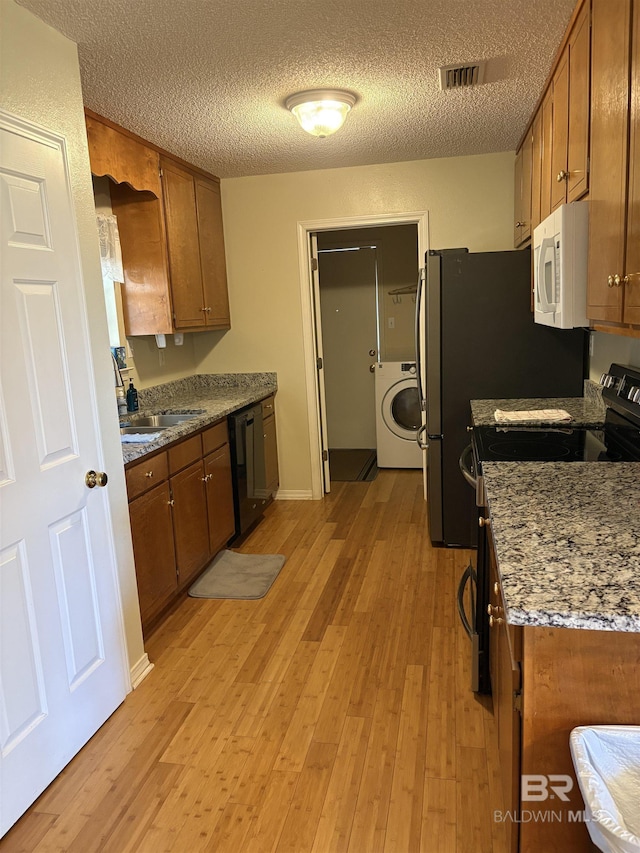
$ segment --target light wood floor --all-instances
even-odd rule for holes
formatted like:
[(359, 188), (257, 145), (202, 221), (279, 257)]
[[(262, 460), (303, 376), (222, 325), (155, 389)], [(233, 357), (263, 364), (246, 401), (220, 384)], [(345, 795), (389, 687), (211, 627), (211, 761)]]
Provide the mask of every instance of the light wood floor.
[(374, 483), (340, 483), (323, 502), (276, 502), (241, 551), (286, 554), (287, 562), (267, 597), (259, 601), (186, 600), (147, 642), (155, 669), (0, 843), (4, 851), (102, 851), (275, 853), (391, 853), (503, 853), (501, 827), (492, 820), (492, 809), (500, 807), (490, 701), (478, 702), (469, 689), (469, 644), (456, 616), (455, 587), (469, 554), (458, 550), (432, 549), (427, 536), (421, 477), (417, 471), (381, 471)]

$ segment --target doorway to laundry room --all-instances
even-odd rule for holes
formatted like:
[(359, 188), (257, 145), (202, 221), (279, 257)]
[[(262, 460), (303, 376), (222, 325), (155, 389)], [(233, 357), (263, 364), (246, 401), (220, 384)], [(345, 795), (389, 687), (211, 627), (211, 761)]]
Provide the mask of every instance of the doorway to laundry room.
[[(418, 226), (407, 224), (320, 232), (316, 234), (318, 267), (316, 309), (320, 316), (316, 331), (321, 338), (323, 393), (321, 400), (331, 481), (372, 480), (379, 467), (421, 467), (421, 455), (412, 434), (404, 430), (400, 436), (385, 426), (385, 396), (391, 387), (403, 382), (398, 391), (415, 384), (415, 305), (418, 275)], [(407, 419), (407, 413), (398, 410), (409, 403), (410, 392), (405, 391), (395, 404), (396, 414)], [(420, 416), (418, 407), (408, 422)]]

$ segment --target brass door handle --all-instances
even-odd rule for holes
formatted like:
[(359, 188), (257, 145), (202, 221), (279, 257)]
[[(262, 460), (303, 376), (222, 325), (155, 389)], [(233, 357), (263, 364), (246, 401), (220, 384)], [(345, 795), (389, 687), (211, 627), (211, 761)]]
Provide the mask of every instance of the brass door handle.
[(88, 488), (92, 489), (97, 486), (102, 487), (106, 486), (109, 478), (105, 472), (98, 472), (91, 470), (85, 474), (85, 483)]
[(490, 527), (491, 523), (491, 522), (490, 518), (480, 517), (479, 518), (478, 523), (480, 528), (485, 527)]
[(609, 275), (607, 279), (608, 287), (611, 288), (614, 286), (614, 277), (611, 275)]
[(564, 180), (568, 180), (570, 174), (568, 171), (562, 170), (558, 173), (557, 178), (556, 177), (557, 182), (561, 182)]
[(620, 275), (617, 274), (613, 276), (613, 280), (614, 286), (619, 287), (621, 286), (623, 280)]
[(492, 615), (489, 618), (489, 624), (492, 629), (495, 625), (500, 625), (504, 623), (504, 619), (501, 617), (496, 617)]

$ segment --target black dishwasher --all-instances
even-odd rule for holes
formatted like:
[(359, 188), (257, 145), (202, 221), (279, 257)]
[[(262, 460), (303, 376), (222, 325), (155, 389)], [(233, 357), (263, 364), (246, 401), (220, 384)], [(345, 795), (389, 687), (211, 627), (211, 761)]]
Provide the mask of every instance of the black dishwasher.
[(265, 508), (273, 499), (273, 493), (267, 489), (262, 404), (258, 402), (233, 413), (228, 419), (232, 470), (236, 537), (244, 534), (249, 528), (262, 514)]

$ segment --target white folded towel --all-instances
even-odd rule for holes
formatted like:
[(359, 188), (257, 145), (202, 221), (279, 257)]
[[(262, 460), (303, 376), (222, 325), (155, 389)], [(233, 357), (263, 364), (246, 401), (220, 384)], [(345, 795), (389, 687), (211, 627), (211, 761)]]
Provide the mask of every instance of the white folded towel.
[(559, 409), (547, 409), (523, 411), (507, 411), (496, 409), (494, 415), (496, 423), (522, 423), (527, 422), (564, 423), (572, 421), (571, 415), (565, 410)]
[(160, 435), (160, 430), (159, 432), (134, 434), (133, 433), (125, 434), (121, 434), (121, 443), (145, 443), (153, 441)]

